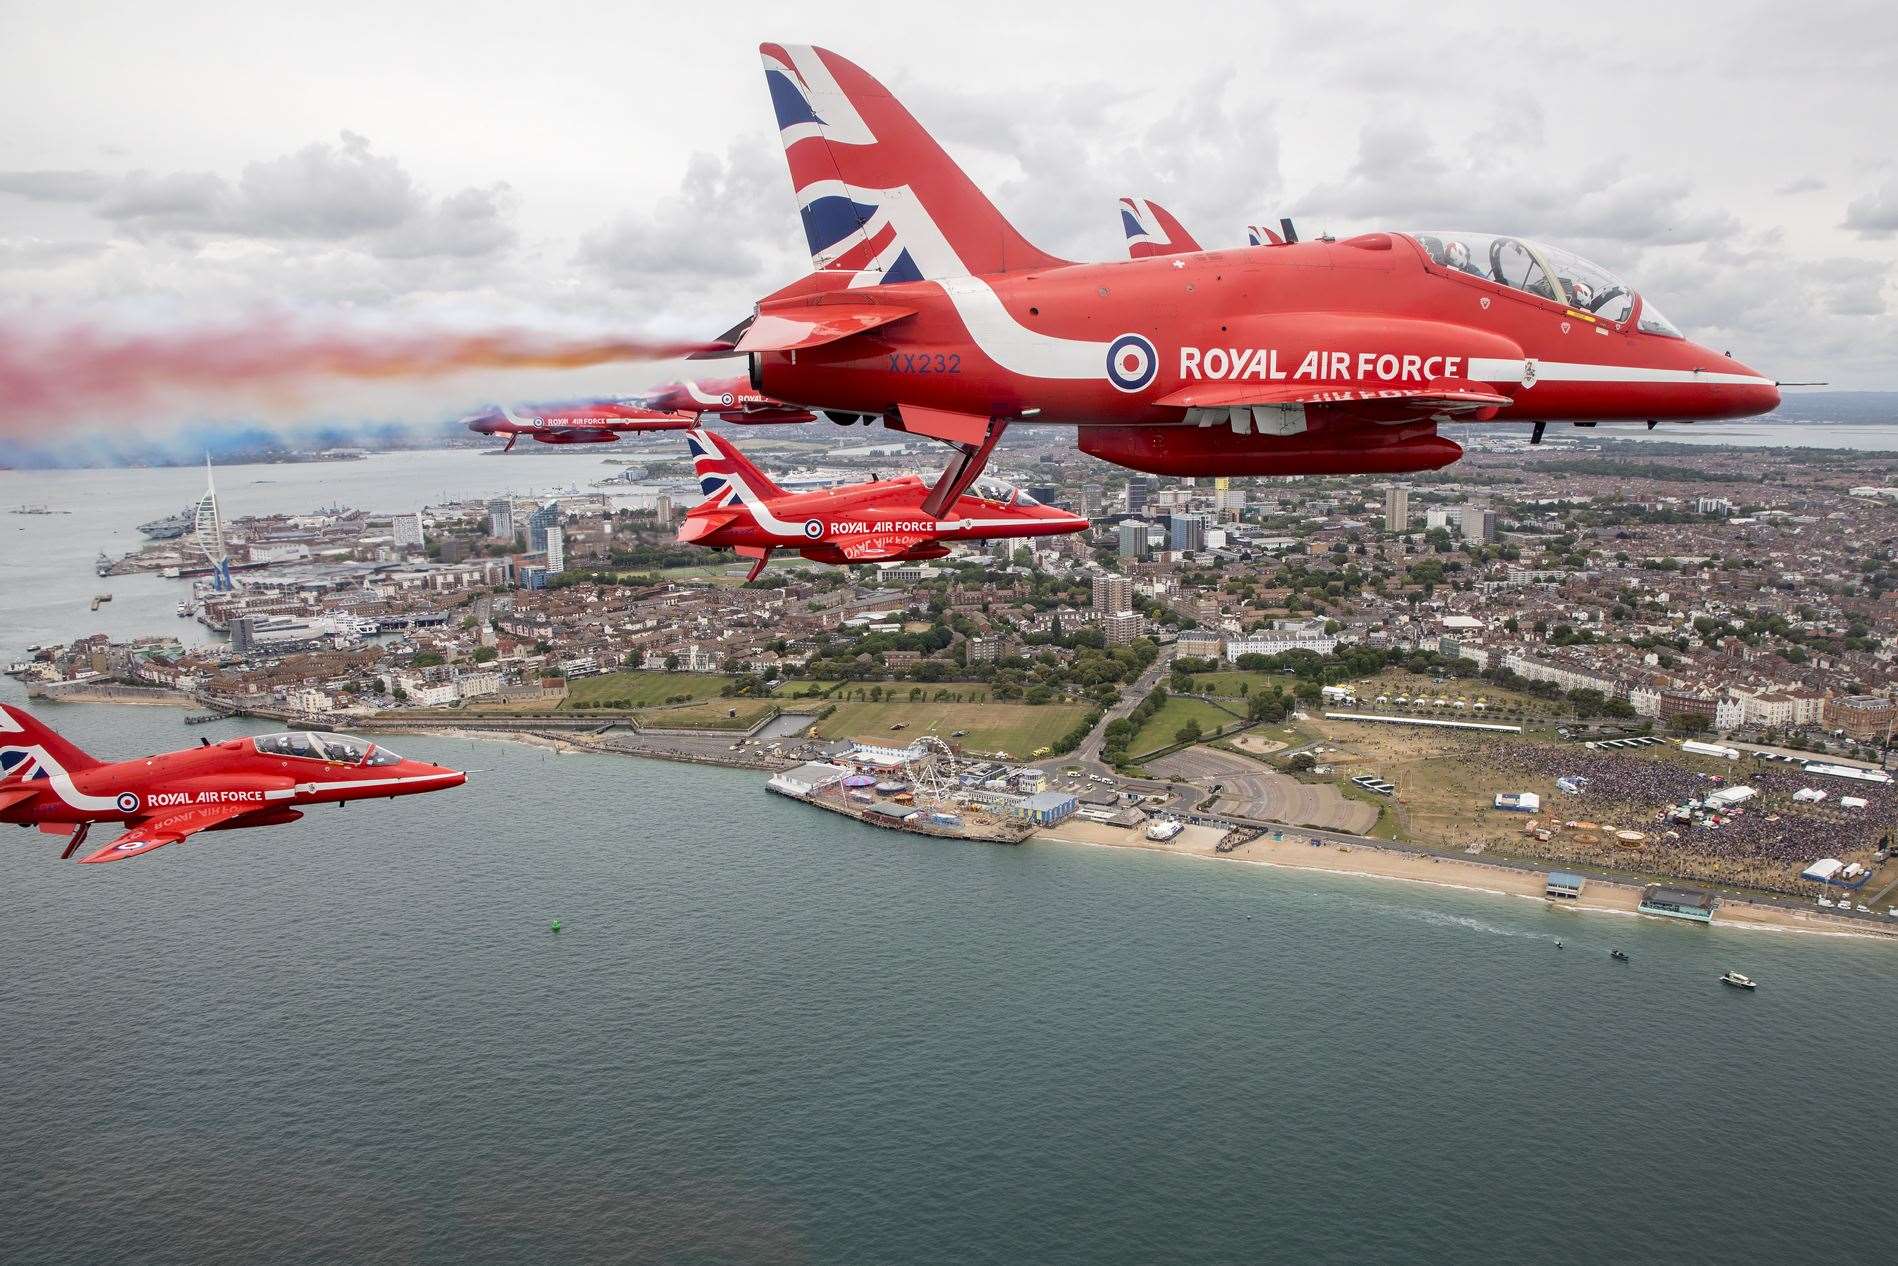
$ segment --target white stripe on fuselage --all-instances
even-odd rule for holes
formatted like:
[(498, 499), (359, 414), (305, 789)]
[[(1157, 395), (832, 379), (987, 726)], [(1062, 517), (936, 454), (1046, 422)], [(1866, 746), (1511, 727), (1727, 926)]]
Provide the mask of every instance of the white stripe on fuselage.
[[(1774, 380), (1755, 375), (1681, 369), (1637, 367), (1593, 362), (1555, 362), (1535, 360), (1535, 382), (1592, 382), (1775, 386)], [(1468, 362), (1469, 376), (1472, 380), (1501, 384), (1522, 383), (1526, 362), (1521, 359), (1472, 357)]]
[(954, 306), (972, 341), (987, 357), (1008, 372), (1022, 376), (1055, 379), (1105, 379), (1108, 343), (1058, 338), (1026, 329), (1012, 316), (991, 287), (979, 278), (967, 276), (942, 279), (936, 282)]

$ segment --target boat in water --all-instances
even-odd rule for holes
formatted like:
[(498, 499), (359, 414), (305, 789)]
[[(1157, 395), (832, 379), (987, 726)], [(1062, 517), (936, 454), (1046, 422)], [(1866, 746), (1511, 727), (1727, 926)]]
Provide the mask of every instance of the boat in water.
[(181, 537), (194, 525), (194, 510), (189, 508), (176, 514), (140, 525), (138, 530), (150, 540), (169, 540)]
[(1630, 955), (1620, 949), (1616, 949), (1611, 952), (1611, 958), (1617, 961), (1624, 962), (1631, 961)]
[(1757, 988), (1757, 983), (1750, 978), (1735, 971), (1729, 970), (1719, 978), (1722, 984), (1746, 990), (1752, 990)]

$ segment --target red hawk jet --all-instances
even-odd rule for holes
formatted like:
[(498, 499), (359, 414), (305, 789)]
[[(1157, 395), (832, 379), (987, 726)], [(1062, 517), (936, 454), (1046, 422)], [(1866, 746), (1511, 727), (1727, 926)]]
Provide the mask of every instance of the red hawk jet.
[(1407, 472), (1439, 468), (1462, 454), (1436, 427), (1446, 421), (1552, 422), (1657, 421), (1744, 417), (1772, 410), (1780, 400), (1776, 381), (1684, 337), (1651, 302), (1595, 263), (1525, 237), (1447, 231), (1365, 233), (1345, 240), (1284, 241), (1244, 248), (1095, 263), (1070, 263), (1030, 244), (884, 86), (844, 57), (806, 45), (762, 45), (765, 77), (812, 256), (813, 274), (766, 298), (725, 340), (748, 359), (752, 385), (780, 400), (883, 419), (885, 425), (949, 442), (959, 453), (925, 507), (939, 514), (981, 469), (1003, 428), (1018, 421), (1076, 426), (1082, 451), (1133, 469), (1173, 475), (1249, 475)]
[(983, 495), (957, 495), (942, 514), (923, 508), (933, 493), (930, 485), (913, 475), (796, 494), (783, 490), (749, 462), (730, 440), (699, 428), (685, 434), (705, 501), (688, 512), (677, 536), (681, 542), (733, 550), (756, 561), (746, 579), (756, 579), (776, 549), (792, 549), (807, 559), (829, 564), (928, 559), (948, 554), (947, 541), (1068, 534), (1088, 528), (1087, 518), (1038, 503), (1022, 491), (998, 483), (982, 486)]
[(137, 856), (205, 831), (292, 823), (302, 816), (297, 806), (429, 792), (463, 784), (463, 772), (403, 758), (367, 740), (329, 733), (284, 733), (240, 738), (161, 755), (116, 762), (96, 760), (18, 707), (0, 704), (0, 822), (36, 826), (48, 834), (71, 834), (61, 858), (68, 858), (82, 845), (94, 823), (117, 822), (129, 829), (102, 848), (80, 859), (81, 863), (111, 862)]
[(684, 381), (667, 384), (641, 395), (605, 397), (534, 406), (493, 406), (464, 420), (467, 428), (481, 434), (508, 436), (503, 452), (510, 450), (522, 434), (546, 444), (604, 443), (617, 441), (621, 434), (689, 429), (698, 425), (707, 416), (738, 424), (793, 424), (813, 421), (816, 415), (809, 410), (784, 404), (755, 391), (743, 376), (698, 382)]

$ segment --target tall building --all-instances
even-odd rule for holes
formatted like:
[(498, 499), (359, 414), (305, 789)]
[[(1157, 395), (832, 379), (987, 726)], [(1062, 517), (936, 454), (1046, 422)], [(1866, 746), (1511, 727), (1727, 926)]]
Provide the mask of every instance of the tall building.
[(550, 575), (555, 575), (565, 571), (565, 538), (564, 529), (557, 524), (551, 524), (545, 528), (545, 549), (547, 561), (547, 570)]
[(1100, 574), (1092, 578), (1092, 606), (1095, 611), (1108, 614), (1130, 610), (1133, 606), (1133, 590), (1131, 577), (1112, 574)]
[(425, 543), (425, 538), (422, 517), (419, 512), (396, 515), (392, 521), (392, 532), (394, 544), (397, 549), (422, 549)]
[(1497, 534), (1497, 516), (1493, 509), (1472, 505), (1463, 507), (1461, 513), (1461, 533), (1467, 540), (1480, 543), (1495, 542)]
[(1170, 549), (1181, 552), (1197, 552), (1206, 549), (1206, 534), (1207, 522), (1205, 516), (1193, 513), (1176, 513), (1171, 516), (1170, 533)]
[(511, 540), (515, 533), (512, 500), (505, 498), (497, 498), (487, 502), (488, 532), (489, 537)]
[(535, 510), (529, 519), (528, 533), (529, 539), (529, 550), (537, 552), (547, 549), (547, 529), (559, 523), (560, 516), (558, 502), (549, 502)]
[(1131, 519), (1122, 521), (1117, 528), (1118, 552), (1120, 557), (1130, 559), (1145, 559), (1148, 555), (1148, 539), (1149, 525), (1143, 520)]
[(665, 525), (672, 523), (673, 513), (673, 504), (672, 499), (669, 495), (661, 494), (657, 499), (655, 507), (655, 516), (658, 524)]
[(1145, 617), (1136, 612), (1124, 610), (1110, 614), (1103, 614), (1098, 622), (1105, 644), (1110, 647), (1128, 644), (1145, 632)]
[(1155, 483), (1152, 479), (1142, 476), (1129, 477), (1127, 488), (1127, 511), (1132, 514), (1142, 514), (1146, 509)]
[(1400, 533), (1408, 531), (1408, 488), (1403, 486), (1394, 486), (1387, 489), (1385, 499), (1385, 524), (1387, 532)]

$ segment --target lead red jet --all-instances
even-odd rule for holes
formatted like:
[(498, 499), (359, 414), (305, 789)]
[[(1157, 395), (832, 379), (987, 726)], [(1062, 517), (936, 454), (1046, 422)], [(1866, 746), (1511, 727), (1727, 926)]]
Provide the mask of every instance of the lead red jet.
[(1065, 261), (1028, 243), (888, 90), (850, 60), (812, 46), (763, 44), (762, 63), (815, 271), (758, 303), (726, 354), (746, 354), (752, 386), (782, 401), (880, 418), (887, 426), (943, 440), (958, 452), (925, 508), (940, 513), (981, 469), (1005, 427), (1020, 422), (1076, 426), (1082, 451), (1133, 469), (1182, 476), (1416, 472), (1448, 465), (1463, 451), (1436, 426), (1453, 421), (1546, 423), (1728, 419), (1771, 411), (1780, 401), (1776, 381), (1684, 337), (1651, 302), (1597, 264), (1527, 238), (1464, 232), (1370, 232), (1343, 240), (1262, 240), (1262, 246), (1095, 263)]
[(102, 848), (80, 859), (83, 864), (109, 862), (135, 857), (201, 832), (284, 824), (301, 818), (298, 806), (429, 792), (463, 784), (465, 773), (405, 758), (367, 740), (329, 733), (286, 733), (240, 738), (156, 756), (109, 763), (93, 758), (19, 707), (0, 705), (0, 822), (36, 827), (48, 834), (71, 834), (61, 858), (69, 858), (84, 842), (94, 823), (116, 822), (128, 829)]
[(746, 580), (756, 579), (777, 549), (793, 549), (806, 559), (831, 564), (918, 560), (947, 555), (946, 541), (1042, 536), (1079, 532), (1090, 526), (1087, 518), (1041, 504), (1017, 489), (997, 484), (984, 485), (984, 495), (958, 495), (941, 514), (924, 508), (933, 488), (914, 474), (794, 495), (777, 485), (747, 459), (729, 439), (699, 428), (685, 434), (705, 500), (687, 513), (677, 536), (681, 542), (734, 550), (756, 561)]
[(814, 421), (814, 412), (772, 399), (753, 389), (746, 378), (740, 376), (697, 382), (688, 380), (666, 384), (642, 395), (602, 397), (541, 405), (510, 406), (496, 405), (464, 420), (464, 425), (476, 433), (508, 436), (503, 452), (509, 451), (523, 434), (548, 445), (615, 442), (622, 434), (682, 430), (697, 426), (708, 416), (739, 424), (796, 424)]

